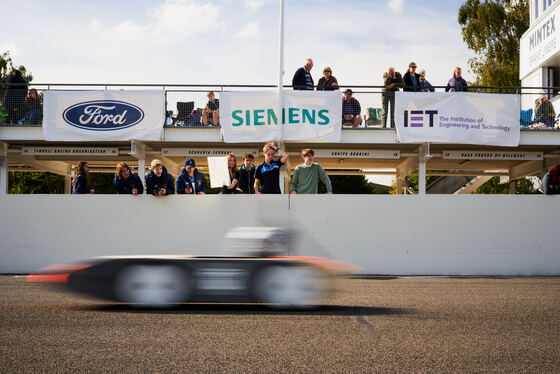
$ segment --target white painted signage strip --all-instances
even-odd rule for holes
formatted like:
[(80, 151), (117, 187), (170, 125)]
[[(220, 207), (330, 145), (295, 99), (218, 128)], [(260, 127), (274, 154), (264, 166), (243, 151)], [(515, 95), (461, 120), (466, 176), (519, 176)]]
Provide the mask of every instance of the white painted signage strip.
[(543, 152), (522, 152), (512, 151), (514, 152), (506, 151), (474, 151), (461, 150), (457, 151), (443, 151), (442, 159), (467, 159), (474, 160), (472, 159), (485, 160), (543, 160)]

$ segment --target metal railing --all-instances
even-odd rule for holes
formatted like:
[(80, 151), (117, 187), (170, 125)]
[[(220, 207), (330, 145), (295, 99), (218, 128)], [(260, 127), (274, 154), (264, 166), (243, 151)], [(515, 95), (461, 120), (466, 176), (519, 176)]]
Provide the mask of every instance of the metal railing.
[[(268, 90), (276, 89), (277, 85), (193, 84), (173, 84), (63, 83), (46, 83), (12, 84), (2, 83), (0, 87), (0, 126), (41, 126), (43, 114), (42, 97), (46, 90), (83, 90), (160, 89), (164, 91), (166, 100), (166, 127), (203, 127), (206, 121), (210, 127), (213, 123), (211, 119), (203, 122), (203, 113), (207, 103), (206, 92), (213, 91), (218, 101), (221, 92), (231, 91)], [(522, 129), (543, 129), (547, 130), (558, 128), (560, 110), (555, 110), (556, 96), (560, 91), (560, 87), (523, 87), (501, 86), (497, 87), (469, 86), (468, 91), (498, 94), (514, 94), (520, 96), (520, 124)], [(352, 85), (339, 87), (341, 100), (346, 89), (352, 89), (354, 98), (359, 102), (359, 106), (354, 106), (354, 119), (343, 119), (343, 128), (377, 129), (376, 128), (394, 127), (393, 108), (395, 101), (394, 94), (385, 91), (383, 86)], [(433, 86), (436, 92), (445, 92), (445, 86)], [(292, 89), (287, 84), (285, 89)], [(547, 100), (540, 99), (545, 95)]]

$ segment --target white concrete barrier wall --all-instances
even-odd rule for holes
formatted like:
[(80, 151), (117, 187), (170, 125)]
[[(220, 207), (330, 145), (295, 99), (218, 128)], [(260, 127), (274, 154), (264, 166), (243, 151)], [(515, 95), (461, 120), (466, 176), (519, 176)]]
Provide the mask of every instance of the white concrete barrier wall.
[(0, 195), (0, 273), (29, 273), (48, 265), (78, 261), (101, 255), (138, 254), (222, 254), (224, 233), (235, 226), (284, 226), (299, 232), (291, 254), (313, 255), (331, 258), (362, 266), (364, 274), (437, 275), (560, 275), (560, 247), (557, 243), (558, 210), (560, 198), (555, 196), (473, 195), (458, 196), (442, 195), (411, 196), (362, 195), (198, 196), (139, 197), (112, 195)]

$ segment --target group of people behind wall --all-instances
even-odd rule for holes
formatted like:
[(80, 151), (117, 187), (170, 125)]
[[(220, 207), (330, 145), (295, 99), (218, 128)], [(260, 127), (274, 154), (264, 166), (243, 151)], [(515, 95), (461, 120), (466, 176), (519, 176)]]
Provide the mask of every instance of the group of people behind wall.
[[(250, 153), (243, 155), (243, 164), (238, 169), (235, 155), (231, 154), (227, 155), (228, 171), (231, 181), (229, 185), (224, 185), (221, 190), (221, 194), (280, 194), (280, 168), (288, 161), (289, 155), (272, 141), (263, 146), (264, 160), (259, 166), (254, 166), (254, 156)], [(147, 194), (162, 196), (173, 194), (186, 194), (203, 195), (207, 193), (207, 184), (205, 175), (196, 168), (194, 159), (190, 158), (185, 161), (181, 172), (174, 182), (173, 178), (159, 159), (151, 160), (150, 171), (145, 177), (145, 189)], [(332, 193), (332, 187), (330, 179), (325, 171), (318, 163), (314, 163), (314, 150), (305, 148), (302, 152), (303, 163), (296, 167), (290, 184), (290, 190), (292, 194), (318, 194), (318, 184), (319, 178), (326, 187), (328, 194)], [(132, 173), (131, 169), (125, 162), (118, 162), (113, 182), (117, 194), (125, 194), (140, 195), (144, 193), (144, 186), (140, 178), (137, 174)], [(73, 183), (72, 194), (90, 194), (96, 192), (88, 186), (89, 164), (82, 161), (77, 164), (77, 174)], [(279, 157), (275, 158), (276, 153)]]
[[(383, 74), (384, 82), (382, 92), (382, 103), (383, 107), (382, 118), (382, 126), (387, 128), (387, 117), (390, 106), (391, 120), (390, 127), (395, 127), (394, 113), (395, 97), (395, 92), (400, 90), (412, 92), (435, 92), (434, 88), (426, 78), (426, 71), (421, 69), (420, 73), (416, 73), (417, 65), (415, 62), (411, 62), (404, 76), (391, 67)], [(311, 72), (313, 65), (313, 60), (309, 57), (305, 62), (304, 66), (298, 69), (295, 73), (292, 80), (292, 86), (294, 90), (304, 90), (333, 91), (339, 89), (338, 81), (332, 74), (332, 69), (328, 66), (323, 69), (323, 75), (319, 80), (315, 88)], [(342, 101), (343, 109), (342, 124), (357, 127), (362, 123), (361, 108), (358, 100), (353, 97), (353, 91), (350, 89), (346, 89)], [(468, 86), (465, 80), (461, 75), (461, 68), (456, 66), (452, 78), (448, 81), (445, 92), (463, 92), (468, 91)]]
[(0, 115), (5, 118), (5, 122), (9, 124), (22, 124), (26, 123), (37, 124), (42, 122), (43, 110), (37, 90), (34, 88), (28, 89), (28, 83), (23, 76), (20, 70), (15, 70), (6, 78), (5, 82), (7, 85), (2, 103)]

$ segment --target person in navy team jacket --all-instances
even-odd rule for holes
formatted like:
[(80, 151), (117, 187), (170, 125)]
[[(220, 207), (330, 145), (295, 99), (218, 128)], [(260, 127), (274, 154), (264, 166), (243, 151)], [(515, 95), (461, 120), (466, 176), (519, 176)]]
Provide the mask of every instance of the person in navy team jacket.
[(145, 178), (146, 186), (146, 190), (147, 194), (151, 194), (157, 196), (167, 195), (175, 193), (173, 178), (162, 164), (161, 160), (157, 159), (153, 159), (151, 163), (151, 171), (147, 174)]
[(445, 92), (467, 92), (468, 88), (466, 80), (461, 76), (462, 72), (460, 67), (456, 67), (454, 70), (453, 76), (449, 81), (445, 90)]
[(88, 162), (80, 161), (77, 166), (77, 175), (74, 181), (72, 190), (72, 194), (92, 194), (96, 191), (93, 189), (88, 188), (88, 181), (89, 167)]
[(190, 158), (186, 160), (185, 165), (180, 175), (178, 176), (176, 181), (177, 191), (178, 194), (197, 194), (202, 195), (206, 194), (207, 190), (207, 183), (204, 175), (195, 168), (195, 161)]
[(294, 90), (314, 90), (314, 82), (310, 72), (313, 66), (313, 60), (310, 58), (308, 58), (305, 63), (304, 67), (300, 67), (296, 72), (293, 77), (292, 86)]
[(143, 184), (139, 176), (136, 174), (131, 173), (130, 167), (124, 162), (119, 162), (116, 167), (116, 173), (113, 180), (113, 183), (118, 194), (132, 194), (134, 195), (143, 194), (144, 189)]

